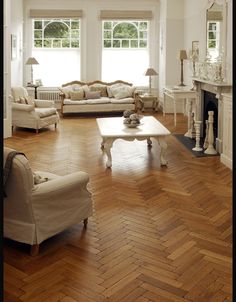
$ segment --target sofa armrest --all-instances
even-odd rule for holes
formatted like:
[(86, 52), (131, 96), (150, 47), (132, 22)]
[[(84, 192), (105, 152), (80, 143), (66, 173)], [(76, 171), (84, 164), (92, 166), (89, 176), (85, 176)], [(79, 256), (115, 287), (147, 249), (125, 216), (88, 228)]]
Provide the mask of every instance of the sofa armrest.
[(36, 107), (41, 108), (47, 108), (54, 107), (55, 102), (52, 100), (44, 100), (36, 99), (34, 100)]
[(42, 204), (43, 202), (48, 207), (50, 203), (54, 204), (57, 203), (57, 207), (60, 200), (64, 203), (67, 195), (71, 197), (74, 196), (78, 199), (79, 197), (79, 193), (84, 190), (87, 192), (87, 184), (89, 180), (89, 175), (85, 172), (79, 171), (47, 181), (40, 184), (36, 185), (32, 191), (32, 199), (34, 203), (38, 201)]
[(13, 101), (12, 105), (12, 109), (22, 111), (28, 111), (26, 112), (34, 111), (34, 106), (32, 105), (22, 104), (14, 103)]

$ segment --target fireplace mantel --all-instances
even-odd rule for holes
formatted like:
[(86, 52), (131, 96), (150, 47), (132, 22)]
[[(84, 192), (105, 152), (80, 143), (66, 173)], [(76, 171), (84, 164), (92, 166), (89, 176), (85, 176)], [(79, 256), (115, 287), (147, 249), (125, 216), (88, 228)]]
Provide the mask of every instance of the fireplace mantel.
[(203, 119), (203, 113), (204, 95), (204, 91), (208, 91), (213, 93), (215, 94), (217, 99), (218, 99), (218, 134), (216, 140), (216, 149), (220, 154), (222, 151), (223, 129), (223, 98), (222, 94), (227, 93), (231, 93), (232, 91), (232, 85), (231, 83), (219, 82), (213, 82), (211, 81), (198, 78), (192, 78), (194, 89), (197, 93), (196, 109), (195, 114), (195, 120), (197, 121), (201, 121), (201, 137), (203, 134), (203, 130), (202, 126), (204, 122), (202, 119)]

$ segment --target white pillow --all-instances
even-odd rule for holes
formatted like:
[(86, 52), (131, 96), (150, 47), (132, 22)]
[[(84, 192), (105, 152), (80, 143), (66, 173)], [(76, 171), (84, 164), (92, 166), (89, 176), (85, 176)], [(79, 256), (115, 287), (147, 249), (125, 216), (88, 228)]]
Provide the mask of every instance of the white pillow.
[(124, 86), (117, 87), (112, 89), (112, 92), (114, 96), (116, 99), (120, 99), (124, 98), (131, 97), (133, 92), (133, 88), (132, 88), (128, 86), (122, 85)]
[(108, 84), (107, 88), (108, 96), (109, 98), (114, 97), (113, 92), (112, 94), (112, 89), (115, 88), (122, 86), (124, 85), (121, 83), (117, 83), (115, 84), (114, 84), (110, 86)]

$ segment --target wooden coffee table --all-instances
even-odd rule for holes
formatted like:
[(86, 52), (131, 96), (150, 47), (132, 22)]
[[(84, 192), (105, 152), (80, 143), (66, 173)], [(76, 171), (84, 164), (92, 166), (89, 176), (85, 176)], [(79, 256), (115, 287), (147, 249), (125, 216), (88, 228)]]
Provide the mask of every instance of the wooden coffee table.
[(152, 145), (151, 137), (157, 140), (161, 148), (160, 153), (160, 161), (161, 165), (167, 165), (167, 161), (165, 157), (167, 146), (165, 139), (165, 137), (171, 134), (168, 129), (163, 126), (158, 120), (151, 116), (146, 116), (141, 119), (141, 124), (136, 128), (130, 128), (126, 127), (123, 123), (124, 117), (100, 118), (96, 119), (98, 126), (100, 134), (102, 138), (101, 148), (103, 148), (107, 156), (106, 166), (111, 168), (112, 164), (111, 149), (114, 141), (117, 139), (121, 139), (131, 141), (136, 139), (139, 140), (147, 140), (148, 147)]

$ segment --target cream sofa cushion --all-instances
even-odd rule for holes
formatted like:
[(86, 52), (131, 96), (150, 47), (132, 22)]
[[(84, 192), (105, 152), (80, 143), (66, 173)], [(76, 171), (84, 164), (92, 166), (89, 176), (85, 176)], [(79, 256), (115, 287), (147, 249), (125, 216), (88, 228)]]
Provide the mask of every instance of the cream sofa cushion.
[(73, 100), (83, 100), (84, 98), (84, 91), (81, 87), (79, 90), (74, 91), (70, 91), (70, 94), (71, 100), (75, 101)]
[(111, 103), (116, 104), (126, 104), (124, 103), (128, 104), (132, 104), (134, 103), (134, 99), (130, 97), (129, 98), (125, 98), (119, 99), (111, 98), (110, 101)]
[(107, 97), (108, 95), (107, 90), (107, 86), (105, 85), (99, 84), (96, 84), (92, 85), (88, 88), (90, 88), (90, 91), (100, 91), (101, 98), (102, 97)]
[(126, 85), (121, 85), (123, 86), (113, 87), (111, 89), (112, 93), (116, 99), (120, 99), (130, 97), (132, 96), (134, 90), (133, 88)]
[(41, 118), (47, 117), (57, 113), (56, 108), (35, 108), (35, 111), (37, 115)]

